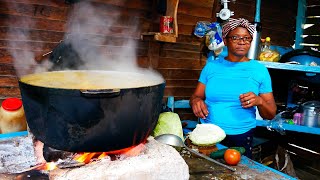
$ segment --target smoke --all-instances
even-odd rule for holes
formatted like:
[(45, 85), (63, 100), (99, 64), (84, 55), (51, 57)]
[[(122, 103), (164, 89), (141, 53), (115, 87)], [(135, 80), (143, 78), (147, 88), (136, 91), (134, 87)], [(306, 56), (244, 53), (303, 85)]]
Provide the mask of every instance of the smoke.
[[(66, 70), (70, 69), (89, 70), (105, 70), (146, 73), (152, 71), (151, 69), (145, 70), (138, 67), (137, 62), (137, 38), (132, 37), (135, 35), (140, 34), (137, 26), (139, 23), (138, 18), (134, 17), (129, 17), (129, 23), (124, 25), (120, 23), (119, 18), (121, 17), (120, 10), (114, 11), (112, 15), (108, 15), (105, 8), (90, 3), (92, 2), (85, 1), (73, 5), (67, 21), (64, 38), (57, 48), (55, 48), (60, 50), (50, 54), (50, 58), (39, 63), (35, 62), (35, 56), (31, 51), (21, 52), (10, 51), (15, 60), (14, 65), (17, 71), (18, 76), (38, 72), (53, 70)], [(35, 22), (30, 21), (21, 23), (27, 23), (26, 27), (33, 27)], [(23, 39), (28, 39), (29, 34), (25, 32)], [(21, 55), (23, 58), (23, 63), (21, 60)], [(121, 39), (121, 43), (119, 43), (119, 39)], [(33, 72), (29, 71), (33, 68)]]
[[(136, 27), (130, 29), (130, 31), (119, 33), (112, 29), (117, 26), (119, 16), (108, 16), (103, 13), (103, 9), (96, 8), (88, 2), (83, 2), (75, 5), (74, 8), (70, 15), (67, 29), (67, 33), (65, 37), (65, 42), (71, 45), (78, 54), (82, 62), (78, 62), (81, 64), (80, 69), (92, 69), (115, 70), (122, 70), (126, 71), (138, 68), (137, 67), (136, 62), (136, 41), (128, 38), (127, 42), (119, 46), (110, 39), (108, 37), (117, 35), (125, 38), (137, 30)], [(100, 34), (106, 35), (107, 38), (98, 38)], [(126, 29), (124, 28), (120, 30)]]
[[(30, 36), (31, 36), (29, 31), (24, 28), (27, 27), (34, 27), (37, 23), (31, 20), (27, 21), (24, 19), (14, 19), (12, 25), (11, 23), (11, 19), (8, 19), (6, 23), (8, 24), (9, 28), (7, 29), (6, 36), (8, 40), (8, 46), (7, 50), (8, 50), (11, 56), (11, 60), (13, 61), (14, 68), (15, 66), (17, 76), (19, 77), (23, 75), (31, 73), (35, 71), (40, 71), (41, 67), (38, 67), (36, 62), (34, 53), (30, 50), (33, 48), (29, 47), (25, 48), (23, 44), (20, 42), (29, 42), (30, 40)], [(8, 10), (12, 9), (16, 10), (21, 8), (15, 3), (7, 3), (8, 9)], [(49, 63), (44, 63), (47, 64)]]

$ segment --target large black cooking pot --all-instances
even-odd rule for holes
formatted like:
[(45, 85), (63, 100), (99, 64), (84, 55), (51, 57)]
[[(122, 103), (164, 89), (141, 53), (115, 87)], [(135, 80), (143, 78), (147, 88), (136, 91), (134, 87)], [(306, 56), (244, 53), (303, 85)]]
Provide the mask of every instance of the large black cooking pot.
[[(156, 125), (161, 109), (161, 104), (165, 85), (164, 80), (160, 77), (155, 78), (151, 75), (145, 75), (136, 73), (132, 73), (104, 71), (57, 71), (52, 72), (29, 75), (20, 78), (19, 83), (26, 117), (29, 128), (36, 138), (43, 142), (48, 146), (61, 150), (76, 152), (97, 152), (118, 150), (140, 144), (145, 141)], [(100, 78), (95, 78), (97, 73)], [(65, 82), (64, 78), (70, 79)]]

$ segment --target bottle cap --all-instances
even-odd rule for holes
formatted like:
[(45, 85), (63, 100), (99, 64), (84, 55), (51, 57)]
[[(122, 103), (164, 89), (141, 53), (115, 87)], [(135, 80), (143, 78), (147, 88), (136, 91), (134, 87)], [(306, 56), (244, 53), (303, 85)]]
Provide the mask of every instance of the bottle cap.
[(22, 101), (20, 99), (16, 98), (9, 98), (5, 99), (2, 103), (3, 110), (4, 109), (8, 111), (14, 111), (19, 109), (19, 107), (20, 109), (22, 105)]
[(270, 42), (271, 40), (271, 38), (270, 37), (266, 37), (266, 42)]

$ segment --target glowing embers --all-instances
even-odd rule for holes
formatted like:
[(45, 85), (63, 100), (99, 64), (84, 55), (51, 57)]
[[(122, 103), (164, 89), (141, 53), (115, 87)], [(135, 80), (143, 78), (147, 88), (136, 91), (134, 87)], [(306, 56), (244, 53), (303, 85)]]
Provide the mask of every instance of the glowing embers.
[(57, 166), (55, 162), (51, 162), (47, 163), (39, 164), (28, 169), (27, 169), (24, 171), (22, 172), (25, 172), (33, 170), (45, 170), (49, 171), (53, 170), (57, 168)]
[(90, 163), (93, 159), (98, 159), (98, 160), (103, 158), (108, 155), (107, 154), (106, 152), (99, 153), (93, 152), (95, 153), (80, 153), (75, 155), (74, 160), (75, 160), (81, 163), (81, 162), (86, 164)]
[(50, 171), (58, 168), (61, 169), (78, 167), (93, 163), (101, 160), (104, 158), (108, 157), (112, 160), (116, 160), (121, 159), (128, 157), (138, 156), (145, 149), (145, 145), (146, 144), (142, 143), (141, 144), (123, 149), (114, 151), (106, 152), (82, 152), (73, 154), (73, 156), (65, 159), (59, 159), (58, 161), (54, 162), (49, 162), (37, 165), (27, 170), (43, 170)]
[(49, 171), (53, 170), (57, 168), (57, 163), (55, 162), (48, 162), (50, 163), (46, 163), (38, 164), (30, 168), (26, 169), (23, 171), (21, 172), (26, 172), (34, 170), (42, 170)]
[[(73, 160), (80, 162), (78, 163), (83, 163), (87, 164), (93, 161), (99, 160), (107, 156), (119, 156), (119, 158), (124, 157), (138, 156), (143, 150), (144, 150), (145, 146), (142, 142), (141, 144), (123, 149), (114, 151), (106, 152), (92, 152), (78, 153), (74, 156)], [(113, 159), (118, 159), (116, 158), (110, 158)]]

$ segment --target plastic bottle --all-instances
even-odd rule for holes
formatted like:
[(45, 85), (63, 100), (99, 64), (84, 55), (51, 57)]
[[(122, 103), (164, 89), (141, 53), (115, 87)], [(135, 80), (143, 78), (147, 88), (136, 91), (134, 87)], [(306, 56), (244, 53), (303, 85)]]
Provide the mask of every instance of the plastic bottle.
[(6, 98), (2, 103), (0, 110), (0, 125), (1, 133), (8, 133), (12, 132), (23, 131), (27, 129), (27, 125), (23, 107), (22, 102), (20, 99), (16, 98)]
[(301, 125), (302, 119), (302, 113), (295, 113), (293, 119), (294, 124), (299, 125)]
[(262, 52), (269, 50), (270, 50), (271, 40), (271, 38), (270, 37), (266, 37), (266, 39), (264, 40), (262, 40), (261, 51)]
[(271, 39), (270, 37), (266, 37), (266, 39), (262, 41), (260, 52), (258, 59), (262, 61), (277, 62), (278, 62), (280, 58), (280, 54), (276, 51), (275, 50), (271, 50), (270, 45), (271, 47)]

